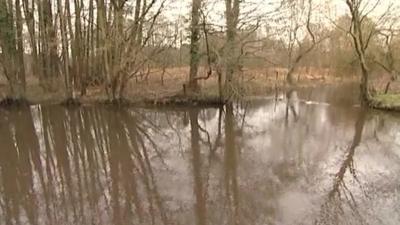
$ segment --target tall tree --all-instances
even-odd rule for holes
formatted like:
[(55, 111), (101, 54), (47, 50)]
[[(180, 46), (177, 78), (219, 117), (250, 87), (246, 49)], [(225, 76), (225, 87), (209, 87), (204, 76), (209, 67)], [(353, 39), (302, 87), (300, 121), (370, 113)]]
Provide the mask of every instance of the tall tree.
[(69, 57), (70, 59), (69, 52), (69, 47), (68, 43), (67, 30), (66, 19), (68, 19), (67, 14), (64, 12), (61, 0), (57, 0), (57, 11), (59, 16), (61, 35), (62, 56), (63, 64), (63, 73), (65, 81), (65, 85), (66, 89), (67, 99), (72, 99), (74, 98), (73, 91), (73, 83), (71, 79), (70, 70)]
[(54, 17), (52, 1), (50, 0), (38, 0), (39, 29), (40, 51), (40, 55), (41, 61), (40, 65), (42, 70), (40, 79), (43, 87), (47, 90), (55, 91), (55, 85), (56, 79), (59, 75), (58, 44), (57, 32), (56, 21)]
[(233, 84), (234, 74), (238, 67), (238, 49), (236, 45), (237, 37), (237, 32), (239, 20), (240, 6), (240, 0), (225, 0), (226, 7), (225, 11), (226, 21), (226, 37), (225, 54), (226, 66), (225, 71), (226, 69), (225, 82), (225, 91), (226, 97), (230, 97), (233, 93), (234, 89)]
[(351, 19), (351, 23), (350, 28), (348, 33), (350, 34), (352, 38), (355, 51), (360, 65), (361, 73), (361, 85), (360, 83), (361, 98), (364, 102), (368, 102), (371, 97), (369, 90), (369, 77), (370, 71), (369, 66), (367, 60), (367, 51), (370, 42), (375, 32), (375, 29), (370, 29), (366, 31), (365, 28), (368, 20), (366, 19), (370, 13), (374, 11), (379, 4), (380, 0), (375, 1), (377, 4), (371, 9), (366, 10), (365, 8), (368, 0), (346, 0), (346, 4), (349, 10)]
[[(293, 76), (296, 69), (305, 56), (312, 52), (318, 43), (322, 42), (325, 38), (322, 37), (317, 40), (317, 38), (312, 28), (311, 20), (312, 18), (313, 4), (312, 0), (308, 0), (307, 2), (303, 1), (288, 1), (290, 9), (290, 21), (288, 45), (288, 71), (286, 75), (286, 81), (290, 84), (294, 84), (295, 80)], [(308, 44), (303, 43), (300, 39), (299, 36), (302, 30), (302, 26), (311, 40), (312, 41)], [(296, 43), (297, 45), (297, 49), (295, 49)], [(296, 54), (293, 53), (297, 50)]]
[(385, 87), (384, 93), (386, 94), (389, 92), (390, 88), (392, 82), (397, 80), (400, 73), (400, 71), (398, 68), (398, 55), (395, 53), (398, 52), (400, 46), (398, 46), (398, 40), (395, 39), (398, 37), (398, 32), (395, 28), (392, 23), (388, 29), (380, 31), (379, 34), (383, 39), (383, 45), (380, 53), (382, 59), (380, 60), (374, 57), (374, 62), (380, 66), (384, 70), (391, 75), (390, 79), (387, 83)]
[(29, 37), (29, 42), (31, 50), (32, 60), (32, 69), (31, 73), (36, 76), (40, 76), (39, 71), (40, 66), (39, 65), (40, 61), (38, 59), (38, 41), (37, 34), (36, 29), (37, 31), (36, 23), (35, 18), (36, 20), (36, 1), (32, 0), (29, 3), (29, 0), (23, 0), (22, 3), (26, 25), (28, 31)]
[(1, 0), (0, 3), (0, 44), (2, 52), (0, 62), (2, 62), (4, 72), (10, 87), (10, 98), (16, 100), (20, 100), (25, 98), (26, 81), (25, 80), (24, 53), (22, 34), (23, 24), (22, 17), (20, 0), (11, 1)]
[(192, 92), (198, 89), (198, 85), (196, 77), (197, 77), (201, 54), (200, 53), (200, 13), (202, 0), (194, 0), (192, 1), (191, 24), (191, 32), (190, 55), (190, 63), (189, 84), (189, 88)]

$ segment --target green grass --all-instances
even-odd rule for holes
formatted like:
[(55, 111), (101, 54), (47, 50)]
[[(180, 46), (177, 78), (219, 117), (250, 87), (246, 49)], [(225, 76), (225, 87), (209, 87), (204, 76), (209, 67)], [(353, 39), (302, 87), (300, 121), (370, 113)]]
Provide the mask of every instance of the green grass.
[(391, 108), (395, 108), (400, 107), (400, 94), (378, 94), (372, 98), (373, 102), (374, 102), (380, 106)]

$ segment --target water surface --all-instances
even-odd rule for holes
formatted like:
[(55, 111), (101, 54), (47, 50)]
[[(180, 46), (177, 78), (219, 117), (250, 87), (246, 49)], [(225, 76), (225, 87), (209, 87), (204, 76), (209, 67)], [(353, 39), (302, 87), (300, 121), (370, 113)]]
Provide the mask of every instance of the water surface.
[(85, 107), (77, 109), (67, 109), (56, 106), (34, 106), (30, 108), (17, 110), (0, 110), (0, 224), (64, 225), (71, 224), (97, 225), (144, 224), (177, 224), (212, 225), (233, 224), (256, 225), (273, 224), (280, 225), (311, 224), (400, 224), (400, 115), (367, 110), (357, 106), (357, 87), (333, 87), (329, 86), (280, 94), (268, 98), (259, 98), (250, 103), (230, 105), (220, 109), (183, 108), (153, 109), (116, 109), (108, 107)]

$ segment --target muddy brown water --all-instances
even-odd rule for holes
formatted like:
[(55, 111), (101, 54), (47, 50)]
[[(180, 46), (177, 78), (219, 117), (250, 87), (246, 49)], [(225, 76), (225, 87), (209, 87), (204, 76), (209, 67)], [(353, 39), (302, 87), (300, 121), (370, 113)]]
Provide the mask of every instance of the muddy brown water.
[(55, 106), (33, 106), (29, 108), (16, 110), (0, 110), (0, 224), (65, 225), (177, 224), (210, 225), (234, 224), (255, 225), (273, 224), (280, 225), (313, 224), (400, 224), (400, 115), (363, 109), (357, 105), (356, 88), (352, 86), (327, 86), (280, 94), (266, 98), (259, 98), (250, 103), (229, 105), (221, 109), (184, 108), (152, 109), (115, 109), (108, 107), (86, 107), (71, 109)]

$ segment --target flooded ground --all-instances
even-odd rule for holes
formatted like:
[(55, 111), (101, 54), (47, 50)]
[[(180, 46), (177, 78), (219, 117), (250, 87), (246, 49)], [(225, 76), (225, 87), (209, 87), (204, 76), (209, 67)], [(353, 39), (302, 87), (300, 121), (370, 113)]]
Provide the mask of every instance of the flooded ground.
[(343, 87), (322, 87), (309, 90), (295, 91), (266, 98), (260, 98), (246, 104), (229, 105), (221, 109), (180, 108), (172, 109), (115, 109), (104, 107), (86, 107), (68, 110), (57, 106), (35, 106), (22, 110), (0, 110), (0, 224), (64, 225), (173, 224), (215, 225), (230, 224), (258, 225), (333, 224), (400, 224), (400, 114), (395, 114), (366, 110), (357, 105), (356, 86)]

